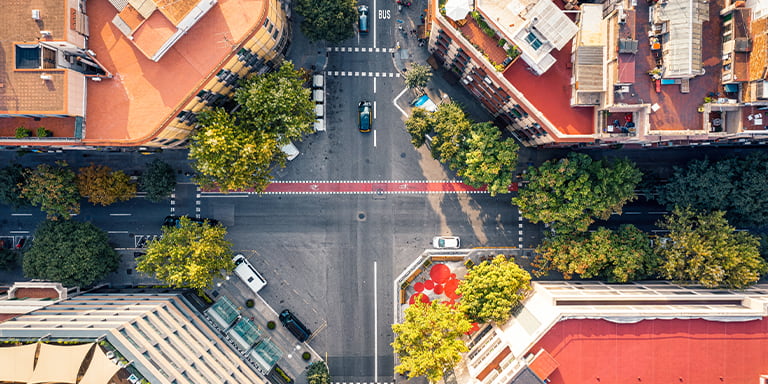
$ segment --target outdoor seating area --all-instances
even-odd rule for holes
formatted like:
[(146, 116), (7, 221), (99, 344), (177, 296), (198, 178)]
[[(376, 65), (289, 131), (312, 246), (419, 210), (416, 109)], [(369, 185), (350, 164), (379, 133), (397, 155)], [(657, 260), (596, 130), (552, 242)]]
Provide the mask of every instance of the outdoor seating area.
[(633, 113), (629, 112), (615, 112), (609, 113), (606, 120), (607, 124), (603, 129), (603, 133), (620, 136), (632, 136), (636, 135), (637, 131)]

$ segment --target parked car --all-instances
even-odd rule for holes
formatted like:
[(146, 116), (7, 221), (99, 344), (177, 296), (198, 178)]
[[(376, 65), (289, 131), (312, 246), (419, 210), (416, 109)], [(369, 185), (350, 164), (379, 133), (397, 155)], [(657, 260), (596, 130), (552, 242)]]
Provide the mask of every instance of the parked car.
[(362, 5), (358, 7), (359, 15), (359, 29), (360, 33), (364, 34), (368, 33), (368, 8), (366, 5)]
[(455, 236), (437, 236), (433, 238), (432, 243), (433, 247), (438, 249), (447, 248), (460, 248), (460, 238)]
[(372, 124), (371, 115), (371, 109), (372, 103), (369, 101), (361, 101), (358, 106), (358, 127), (359, 131), (364, 133), (371, 131)]
[(267, 285), (266, 281), (263, 277), (242, 254), (237, 254), (233, 259), (235, 266), (234, 273), (243, 280), (254, 293), (258, 293), (261, 289)]
[(292, 160), (296, 158), (300, 153), (300, 152), (296, 146), (291, 142), (288, 143), (288, 144), (281, 146), (281, 150), (286, 156), (287, 160)]
[(285, 309), (280, 313), (279, 318), (280, 322), (301, 342), (308, 340), (311, 335), (311, 331), (299, 320), (287, 309)]

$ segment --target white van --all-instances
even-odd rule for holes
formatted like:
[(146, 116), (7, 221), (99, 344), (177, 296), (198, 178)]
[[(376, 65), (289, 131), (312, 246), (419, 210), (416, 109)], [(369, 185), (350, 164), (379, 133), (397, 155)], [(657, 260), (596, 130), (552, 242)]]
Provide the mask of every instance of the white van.
[(254, 293), (258, 293), (261, 289), (267, 285), (267, 282), (242, 254), (238, 254), (232, 259), (236, 266), (234, 270), (235, 274), (243, 280)]
[(296, 158), (300, 153), (300, 152), (296, 146), (291, 142), (288, 143), (288, 144), (281, 146), (281, 150), (286, 156), (287, 160), (292, 160)]
[(326, 130), (325, 127), (324, 120), (322, 119), (316, 119), (316, 120), (314, 123), (314, 130), (317, 132), (321, 132)]
[(322, 89), (315, 89), (313, 92), (313, 101), (317, 104), (322, 104), (324, 99), (324, 94)]
[(321, 74), (317, 74), (313, 76), (313, 88), (320, 89), (324, 88), (323, 87), (324, 81), (324, 76)]

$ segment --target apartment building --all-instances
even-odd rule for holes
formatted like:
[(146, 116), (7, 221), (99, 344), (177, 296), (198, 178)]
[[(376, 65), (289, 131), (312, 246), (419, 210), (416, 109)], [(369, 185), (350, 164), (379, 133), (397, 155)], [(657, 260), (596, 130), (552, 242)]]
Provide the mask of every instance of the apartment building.
[(494, 117), (497, 124), (506, 128), (526, 146), (596, 146), (627, 145), (644, 146), (709, 145), (713, 143), (765, 142), (768, 138), (768, 118), (764, 121), (768, 98), (762, 98), (765, 80), (768, 74), (765, 70), (765, 36), (766, 4), (761, 1), (712, 1), (658, 0), (638, 2), (633, 0), (606, 0), (601, 3), (576, 5), (558, 0), (540, 2), (475, 0), (473, 12), (458, 21), (442, 15), (437, 1), (430, 7), (429, 46), (435, 64), (451, 70), (467, 90), (475, 96)]
[(467, 383), (500, 384), (547, 383), (690, 382), (759, 383), (767, 372), (768, 352), (764, 346), (768, 338), (768, 286), (761, 285), (742, 291), (704, 289), (660, 282), (615, 285), (596, 282), (533, 282), (533, 291), (507, 324), (489, 324), (469, 336), (469, 351), (455, 371), (458, 382)]
[[(8, 54), (0, 73), (0, 103), (5, 104), (0, 111), (0, 146), (79, 147), (183, 147), (202, 109), (223, 105), (240, 79), (250, 74), (267, 72), (281, 63), (290, 44), (291, 33), (285, 10), (288, 6), (277, 0), (65, 0), (42, 0), (34, 2), (13, 2), (0, 17), (0, 44)], [(20, 125), (33, 131), (32, 137), (16, 137), (15, 132)], [(53, 134), (48, 137), (37, 137), (33, 134), (41, 126)]]
[[(242, 357), (240, 353), (216, 333), (212, 325), (184, 295), (179, 293), (83, 293), (0, 323), (0, 382), (73, 382), (81, 366), (88, 367), (80, 383), (105, 384), (109, 382), (132, 383), (248, 383), (261, 384), (267, 381), (257, 373), (258, 367)], [(36, 353), (38, 362), (33, 365)]]

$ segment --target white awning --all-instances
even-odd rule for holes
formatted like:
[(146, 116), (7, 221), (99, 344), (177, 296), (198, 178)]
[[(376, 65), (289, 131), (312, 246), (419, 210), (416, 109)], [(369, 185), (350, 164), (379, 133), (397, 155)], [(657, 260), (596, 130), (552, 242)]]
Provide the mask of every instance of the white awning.
[(99, 346), (96, 346), (88, 368), (83, 377), (78, 384), (106, 384), (120, 369), (120, 367), (114, 363), (107, 357)]
[(29, 381), (29, 384), (54, 382), (57, 383), (68, 383), (75, 384), (77, 379), (77, 375), (85, 357), (94, 343), (70, 346), (64, 346), (47, 344), (41, 343), (37, 363)]
[(37, 344), (29, 344), (27, 345), (0, 348), (0, 382), (21, 382), (26, 383), (32, 375), (35, 355), (37, 348)]

